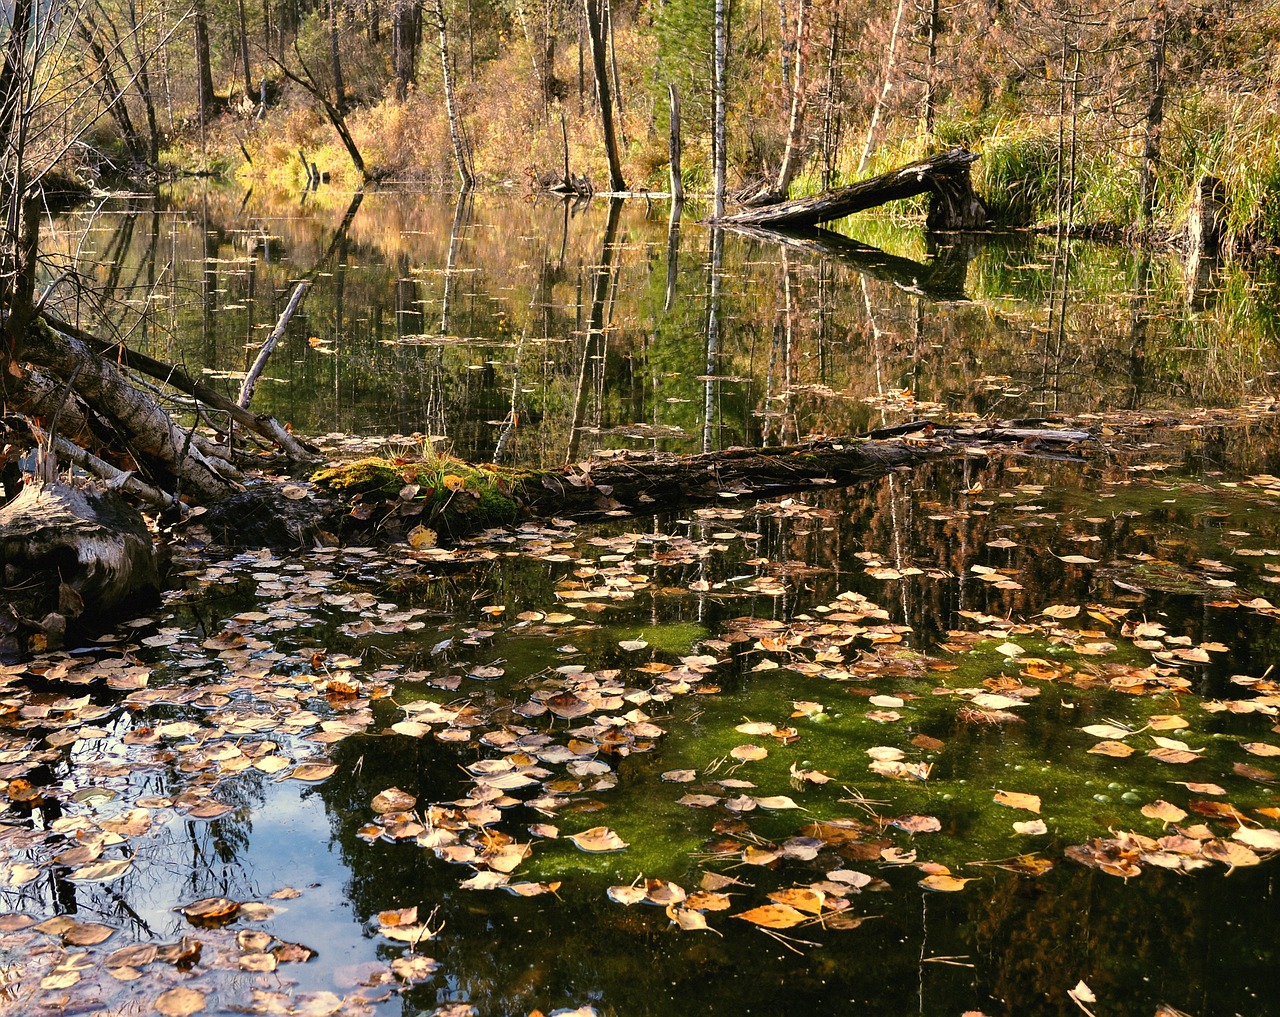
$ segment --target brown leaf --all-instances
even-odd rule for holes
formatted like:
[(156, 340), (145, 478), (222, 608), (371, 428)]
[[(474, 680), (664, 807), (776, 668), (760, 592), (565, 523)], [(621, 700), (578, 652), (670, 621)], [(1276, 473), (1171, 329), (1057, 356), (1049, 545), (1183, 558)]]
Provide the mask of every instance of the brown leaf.
[(622, 840), (615, 832), (604, 826), (598, 826), (567, 837), (578, 849), (588, 853), (599, 853), (619, 851), (629, 847), (628, 843)]
[(822, 910), (825, 899), (824, 893), (807, 888), (792, 888), (772, 892), (768, 894), (769, 898), (776, 903), (785, 905), (810, 914), (819, 914)]
[(110, 926), (98, 923), (76, 923), (62, 934), (63, 943), (72, 946), (83, 947), (96, 945), (103, 942), (115, 933), (116, 929)]
[(210, 927), (224, 925), (234, 920), (241, 907), (241, 903), (225, 898), (205, 898), (177, 908), (194, 925)]
[(787, 904), (772, 904), (757, 907), (733, 916), (756, 925), (772, 929), (782, 929), (789, 928), (809, 920), (804, 913)]
[(205, 1009), (206, 997), (204, 993), (198, 990), (184, 987), (179, 987), (165, 991), (156, 999), (155, 1006), (156, 1010), (165, 1017), (186, 1017)]

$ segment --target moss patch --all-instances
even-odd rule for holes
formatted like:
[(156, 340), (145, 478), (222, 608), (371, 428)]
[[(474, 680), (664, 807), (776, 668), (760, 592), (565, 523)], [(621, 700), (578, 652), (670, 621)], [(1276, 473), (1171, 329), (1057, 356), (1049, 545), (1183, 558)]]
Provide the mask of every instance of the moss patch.
[(454, 536), (513, 522), (520, 516), (521, 506), (518, 493), (524, 474), (485, 465), (476, 466), (445, 454), (431, 454), (415, 460), (367, 457), (316, 471), (310, 480), (336, 494), (349, 506), (352, 519), (381, 526), (392, 520), (413, 525), (424, 525)]

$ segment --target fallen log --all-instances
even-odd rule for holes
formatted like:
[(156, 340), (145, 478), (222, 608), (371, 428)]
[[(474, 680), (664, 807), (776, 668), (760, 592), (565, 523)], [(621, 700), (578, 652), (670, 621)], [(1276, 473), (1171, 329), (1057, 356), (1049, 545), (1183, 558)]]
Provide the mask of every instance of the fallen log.
[(905, 165), (875, 177), (809, 197), (750, 208), (712, 220), (713, 224), (725, 226), (750, 225), (769, 227), (811, 227), (894, 201), (927, 193), (933, 195), (926, 225), (933, 230), (957, 230), (986, 229), (987, 211), (972, 189), (969, 167), (979, 156), (960, 147)]
[(294, 546), (334, 542), (376, 531), (383, 540), (432, 531), (430, 538), (458, 539), (487, 528), (550, 517), (584, 520), (645, 516), (728, 500), (747, 501), (815, 488), (852, 484), (939, 459), (966, 455), (983, 446), (1016, 445), (1022, 452), (1074, 458), (1077, 447), (1092, 440), (1088, 431), (1027, 427), (945, 428), (919, 421), (894, 428), (894, 435), (812, 440), (783, 447), (741, 448), (690, 456), (621, 451), (601, 452), (559, 470), (529, 471), (470, 465), (440, 454), (419, 462), (368, 458), (328, 467), (285, 496), (275, 485), (260, 485), (210, 508), (198, 521), (216, 542), (236, 546)]

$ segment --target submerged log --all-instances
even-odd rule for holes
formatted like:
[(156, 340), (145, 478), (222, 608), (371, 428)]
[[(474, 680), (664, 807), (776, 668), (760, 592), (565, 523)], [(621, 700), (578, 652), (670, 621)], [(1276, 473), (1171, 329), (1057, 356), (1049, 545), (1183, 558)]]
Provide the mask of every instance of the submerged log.
[(4, 604), (0, 611), (0, 657), (30, 648), (51, 648), (61, 644), (68, 629), (91, 630), (121, 612), (144, 610), (159, 594), (159, 573), (152, 538), (141, 515), (112, 491), (60, 482), (28, 484), (13, 501), (0, 508), (0, 570)]
[(985, 229), (987, 225), (987, 210), (970, 185), (970, 166), (979, 156), (962, 148), (955, 148), (844, 187), (809, 197), (744, 210), (712, 221), (719, 225), (751, 225), (767, 227), (812, 227), (897, 200), (927, 193), (932, 195), (927, 224), (933, 230)]
[(601, 452), (559, 470), (527, 471), (474, 466), (444, 457), (417, 463), (369, 458), (320, 470), (305, 491), (296, 485), (289, 496), (273, 485), (261, 485), (215, 506), (198, 521), (214, 541), (235, 546), (295, 546), (336, 542), (375, 530), (381, 538), (393, 540), (428, 527), (444, 539), (464, 537), (483, 529), (540, 518), (560, 517), (582, 520), (643, 516), (736, 499), (746, 501), (815, 488), (851, 484), (938, 459), (971, 454), (982, 445), (1016, 445), (1024, 452), (1079, 459), (1075, 447), (1092, 440), (1088, 431), (1024, 427), (969, 429), (945, 428), (918, 421), (860, 437), (816, 439), (789, 446), (733, 449), (690, 456), (621, 451)]

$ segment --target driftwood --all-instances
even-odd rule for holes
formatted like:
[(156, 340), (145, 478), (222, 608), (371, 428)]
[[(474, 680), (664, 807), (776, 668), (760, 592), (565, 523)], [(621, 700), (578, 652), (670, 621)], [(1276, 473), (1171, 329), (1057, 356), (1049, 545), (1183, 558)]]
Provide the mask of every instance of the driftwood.
[(744, 210), (712, 221), (717, 225), (730, 226), (744, 225), (779, 228), (812, 227), (897, 200), (927, 193), (933, 195), (926, 225), (932, 230), (966, 230), (987, 228), (986, 208), (971, 188), (970, 166), (979, 156), (960, 147), (894, 169), (887, 173), (814, 196)]
[(121, 611), (144, 611), (159, 594), (159, 577), (152, 537), (140, 515), (113, 491), (58, 482), (32, 482), (0, 511), (0, 583), (4, 586), (0, 622), (0, 657), (28, 649), (61, 645), (68, 629), (93, 629)]

